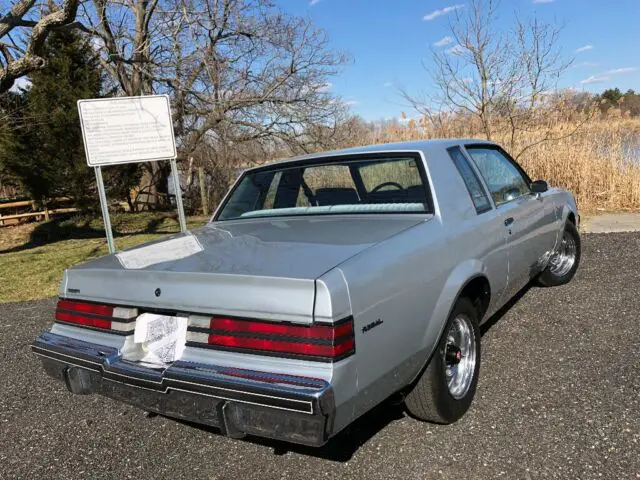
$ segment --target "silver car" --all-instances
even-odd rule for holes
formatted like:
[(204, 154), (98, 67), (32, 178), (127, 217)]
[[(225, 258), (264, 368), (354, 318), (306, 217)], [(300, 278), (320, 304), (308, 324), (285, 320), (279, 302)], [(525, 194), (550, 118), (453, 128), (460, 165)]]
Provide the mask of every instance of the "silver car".
[(445, 424), (457, 421), (469, 408), (476, 389), (481, 358), (480, 325), (532, 280), (549, 287), (570, 282), (580, 262), (579, 216), (572, 194), (532, 180), (504, 150), (492, 142), (456, 139), (382, 145), (305, 156), (244, 171), (206, 226), (82, 264), (64, 272), (53, 327), (34, 341), (33, 349), (50, 375), (65, 382), (73, 394), (102, 394), (164, 415), (218, 427), (222, 433), (234, 437), (255, 435), (318, 447), (392, 394), (403, 393), (408, 412), (417, 419)]

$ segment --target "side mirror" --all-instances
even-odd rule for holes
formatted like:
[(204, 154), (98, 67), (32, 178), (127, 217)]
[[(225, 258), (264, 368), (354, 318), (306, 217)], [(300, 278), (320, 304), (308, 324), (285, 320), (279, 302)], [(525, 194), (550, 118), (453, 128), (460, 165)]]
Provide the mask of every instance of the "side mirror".
[(538, 194), (546, 192), (549, 188), (547, 182), (543, 180), (536, 180), (531, 183), (530, 188), (532, 193)]

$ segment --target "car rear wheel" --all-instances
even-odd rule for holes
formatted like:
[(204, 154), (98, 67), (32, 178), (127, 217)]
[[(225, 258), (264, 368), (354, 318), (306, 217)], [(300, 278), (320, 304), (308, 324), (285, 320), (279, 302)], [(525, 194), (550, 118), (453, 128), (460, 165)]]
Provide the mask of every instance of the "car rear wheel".
[(581, 254), (581, 243), (579, 233), (573, 222), (567, 221), (562, 236), (561, 242), (557, 251), (552, 255), (546, 268), (540, 275), (538, 279), (539, 283), (545, 286), (556, 286), (563, 285), (571, 281), (575, 274), (579, 265)]
[(406, 408), (411, 415), (421, 420), (444, 424), (452, 423), (462, 417), (469, 408), (473, 399), (477, 385), (481, 355), (480, 340), (480, 332), (478, 326), (478, 311), (468, 298), (460, 298), (451, 313), (435, 352), (427, 366), (405, 399)]

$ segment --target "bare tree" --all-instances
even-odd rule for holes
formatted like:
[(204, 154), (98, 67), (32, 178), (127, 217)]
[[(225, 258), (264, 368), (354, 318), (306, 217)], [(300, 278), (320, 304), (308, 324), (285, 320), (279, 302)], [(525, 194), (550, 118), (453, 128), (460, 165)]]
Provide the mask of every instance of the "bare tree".
[(56, 29), (63, 28), (74, 22), (80, 0), (64, 0), (60, 5), (51, 0), (46, 6), (35, 0), (19, 0), (11, 3), (7, 0), (2, 0), (2, 9), (4, 13), (0, 13), (0, 93), (9, 90), (17, 79), (42, 68), (46, 65), (46, 59), (42, 57), (43, 46), (49, 33)]
[(345, 56), (330, 49), (324, 32), (314, 27), (309, 21), (280, 13), (263, 0), (181, 0), (183, 14), (180, 47), (173, 50), (181, 55), (170, 63), (178, 68), (173, 72), (165, 72), (176, 110), (183, 109), (177, 116), (181, 123), (178, 129), (183, 133), (183, 153), (188, 156), (204, 142), (209, 146), (209, 154), (202, 158), (208, 171), (217, 171), (219, 176), (229, 178), (230, 173), (223, 174), (220, 167), (224, 165), (229, 173), (234, 167), (250, 161), (262, 161), (291, 153), (303, 153), (330, 146), (338, 134), (337, 126), (345, 116), (346, 106), (330, 92), (329, 79), (346, 60)]
[(172, 32), (166, 30), (167, 24), (161, 20), (162, 14), (159, 7), (160, 0), (91, 0), (82, 5), (80, 28), (94, 37), (94, 45), (101, 54), (101, 64), (114, 83), (116, 89), (128, 96), (136, 96), (152, 93), (155, 68), (161, 57), (160, 51), (165, 48)]
[(283, 14), (267, 0), (94, 0), (83, 7), (82, 28), (96, 38), (95, 46), (101, 51), (101, 63), (122, 92), (128, 95), (167, 93), (172, 97), (176, 130), (183, 138), (183, 150), (214, 133), (216, 137), (227, 137), (227, 141), (237, 142), (275, 136), (286, 142), (294, 141), (304, 150), (306, 138), (302, 133), (306, 126), (332, 120), (344, 107), (329, 92), (328, 80), (347, 59), (344, 55), (330, 50), (324, 32), (314, 27), (309, 20)]
[[(172, 30), (165, 14), (159, 7), (160, 0), (93, 0), (83, 3), (79, 21), (76, 26), (93, 37), (93, 43), (100, 56), (100, 64), (108, 75), (111, 93), (132, 96), (146, 95), (154, 93), (154, 84), (159, 65), (164, 57), (165, 49), (170, 48)], [(143, 163), (143, 184), (138, 191), (136, 201), (145, 198), (147, 204), (165, 204), (167, 199), (167, 180), (169, 173), (168, 165), (156, 162)]]
[[(513, 151), (522, 134), (540, 127), (540, 116), (548, 113), (548, 94), (557, 89), (558, 80), (572, 62), (563, 58), (558, 43), (562, 28), (536, 19), (523, 21), (516, 17), (513, 31), (498, 31), (496, 23), (499, 0), (471, 0), (466, 8), (457, 10), (450, 25), (450, 35), (453, 39), (453, 47), (445, 49), (432, 49), (431, 63), (424, 65), (433, 80), (435, 93), (424, 96), (416, 96), (404, 90), (400, 92), (412, 106), (428, 118), (437, 127), (454, 112), (465, 115), (479, 122), (483, 135), (488, 139), (493, 139), (498, 129), (502, 132), (508, 131), (508, 141)], [(545, 132), (537, 137), (536, 143), (554, 139), (552, 124), (549, 123)], [(533, 145), (528, 145), (521, 150), (518, 155)]]
[(165, 71), (166, 85), (173, 92), (177, 107), (184, 109), (179, 114), (185, 136), (184, 148), (188, 149), (205, 139), (227, 146), (263, 140), (267, 143), (277, 139), (295, 149), (308, 151), (318, 147), (307, 133), (311, 126), (334, 124), (345, 108), (330, 92), (328, 80), (346, 60), (345, 56), (330, 50), (324, 32), (314, 27), (309, 20), (288, 16), (273, 8), (268, 2), (261, 0), (180, 0), (182, 11), (180, 45), (173, 49), (175, 56), (169, 65), (177, 67), (173, 72)]
[[(310, 151), (329, 141), (330, 133), (344, 115), (345, 106), (330, 93), (328, 80), (347, 59), (344, 55), (330, 50), (324, 32), (314, 27), (310, 21), (285, 14), (276, 8), (267, 0), (94, 0), (84, 5), (81, 17), (82, 29), (95, 37), (94, 44), (100, 53), (102, 65), (109, 74), (115, 89), (127, 95), (166, 93), (171, 97), (175, 132), (179, 139), (179, 155), (181, 160), (190, 159), (201, 144), (206, 142), (217, 154), (195, 155), (211, 162), (226, 158), (236, 158), (232, 151), (243, 151), (241, 145), (251, 143), (251, 151), (262, 148), (267, 156), (285, 146), (292, 151)], [(149, 164), (150, 184), (163, 183), (165, 172), (156, 164)], [(318, 125), (326, 127), (321, 136), (314, 134)]]

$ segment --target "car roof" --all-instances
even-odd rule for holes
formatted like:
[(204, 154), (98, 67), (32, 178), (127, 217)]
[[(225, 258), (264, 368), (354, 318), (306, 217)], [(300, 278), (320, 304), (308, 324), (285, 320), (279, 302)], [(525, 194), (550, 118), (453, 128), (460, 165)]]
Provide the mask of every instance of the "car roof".
[(440, 139), (424, 140), (378, 144), (328, 151), (314, 153), (276, 160), (267, 164), (246, 169), (251, 170), (272, 167), (276, 164), (279, 165), (335, 156), (351, 155), (363, 153), (378, 153), (412, 151), (420, 151), (426, 156), (453, 146), (470, 143), (477, 144), (497, 145), (493, 142), (481, 139), (463, 138), (450, 138), (446, 139)]

